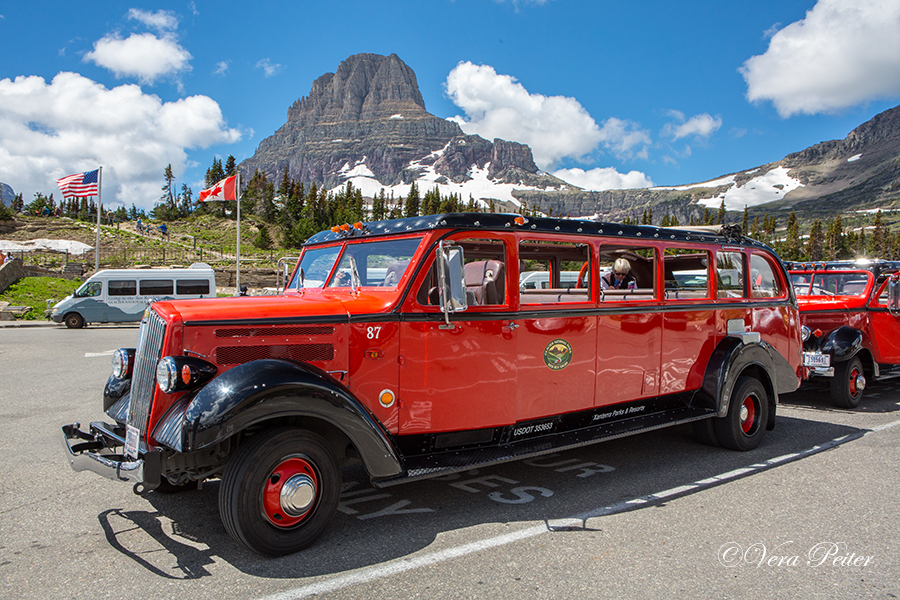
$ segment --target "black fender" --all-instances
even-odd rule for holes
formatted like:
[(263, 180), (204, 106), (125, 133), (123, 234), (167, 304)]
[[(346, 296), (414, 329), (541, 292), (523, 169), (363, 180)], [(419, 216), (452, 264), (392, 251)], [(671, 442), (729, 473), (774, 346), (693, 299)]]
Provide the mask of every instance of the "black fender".
[(106, 411), (126, 394), (130, 392), (131, 383), (131, 379), (119, 379), (111, 374), (105, 386), (103, 394), (103, 411)]
[(821, 352), (831, 355), (833, 363), (847, 361), (854, 357), (863, 347), (864, 336), (862, 331), (845, 325), (837, 328), (828, 333), (821, 341), (819, 347)]
[(200, 450), (218, 443), (253, 425), (275, 418), (296, 417), (312, 417), (328, 422), (346, 435), (357, 449), (370, 475), (375, 478), (396, 476), (403, 471), (402, 463), (380, 422), (347, 389), (333, 381), (328, 375), (313, 367), (275, 359), (262, 359), (238, 365), (213, 379), (189, 401), (182, 420), (182, 448), (184, 452)]
[(779, 394), (794, 391), (800, 386), (800, 379), (788, 360), (769, 344), (762, 340), (745, 342), (741, 337), (727, 336), (715, 348), (708, 363), (698, 400), (708, 408), (715, 409), (718, 417), (726, 417), (732, 391), (739, 377), (749, 369), (757, 372), (762, 371), (761, 381), (769, 394), (770, 411), (767, 428), (771, 429), (774, 423), (776, 401)]

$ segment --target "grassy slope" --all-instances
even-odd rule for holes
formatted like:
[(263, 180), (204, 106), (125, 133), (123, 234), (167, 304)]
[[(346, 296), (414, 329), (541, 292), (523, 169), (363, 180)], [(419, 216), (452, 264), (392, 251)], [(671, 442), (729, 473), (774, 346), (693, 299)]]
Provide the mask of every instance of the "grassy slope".
[(13, 284), (4, 292), (0, 296), (0, 302), (4, 301), (13, 306), (29, 306), (33, 307), (27, 314), (17, 318), (27, 320), (44, 320), (47, 307), (46, 299), (62, 300), (66, 296), (72, 293), (82, 282), (78, 280), (69, 280), (61, 278), (43, 277), (26, 277)]

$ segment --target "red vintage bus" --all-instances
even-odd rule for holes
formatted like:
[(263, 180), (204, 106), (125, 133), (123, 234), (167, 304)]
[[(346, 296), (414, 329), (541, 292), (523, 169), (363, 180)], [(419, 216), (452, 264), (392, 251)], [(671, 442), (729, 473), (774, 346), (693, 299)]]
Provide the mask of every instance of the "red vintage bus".
[(869, 377), (870, 381), (900, 376), (900, 262), (862, 259), (857, 261), (801, 262), (787, 263), (801, 313), (802, 336), (804, 341), (804, 363), (811, 379), (827, 378), (833, 403), (842, 408), (855, 408), (861, 400)]
[(71, 465), (134, 483), (136, 493), (173, 488), (220, 477), (220, 514), (228, 531), (248, 548), (266, 555), (288, 554), (311, 544), (326, 527), (339, 501), (342, 465), (361, 460), (374, 485), (383, 486), (538, 455), (690, 421), (703, 442), (751, 451), (774, 424), (778, 395), (797, 389), (802, 372), (799, 313), (788, 275), (774, 251), (732, 229), (690, 230), (468, 212), (335, 227), (308, 240), (282, 296), (156, 302), (148, 309), (134, 349), (119, 349), (104, 394), (104, 409), (114, 422), (64, 426)]

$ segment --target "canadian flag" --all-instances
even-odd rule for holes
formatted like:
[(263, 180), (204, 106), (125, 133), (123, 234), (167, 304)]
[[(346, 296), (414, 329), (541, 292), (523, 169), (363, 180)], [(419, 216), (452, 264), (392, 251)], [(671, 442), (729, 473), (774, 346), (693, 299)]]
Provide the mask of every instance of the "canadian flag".
[(237, 200), (236, 189), (236, 182), (237, 174), (220, 181), (213, 186), (200, 192), (198, 198), (200, 202)]

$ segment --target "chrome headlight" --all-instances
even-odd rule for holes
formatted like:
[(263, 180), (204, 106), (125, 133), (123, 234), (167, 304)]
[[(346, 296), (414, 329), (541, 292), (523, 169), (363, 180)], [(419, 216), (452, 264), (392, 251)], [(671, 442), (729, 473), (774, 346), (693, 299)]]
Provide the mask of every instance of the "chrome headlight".
[(217, 371), (216, 366), (201, 359), (188, 356), (169, 356), (161, 359), (157, 365), (156, 374), (157, 384), (164, 393), (170, 393), (200, 386), (214, 377)]
[(178, 381), (178, 370), (172, 357), (165, 357), (158, 362), (156, 372), (156, 380), (161, 390), (165, 393), (170, 393), (175, 391)]
[(135, 349), (129, 348), (119, 348), (113, 353), (112, 360), (112, 373), (115, 378), (122, 380), (127, 379), (131, 377), (134, 364), (135, 354)]
[(805, 326), (801, 326), (801, 338), (803, 342), (807, 341), (811, 335), (811, 331), (808, 327), (804, 325)]

